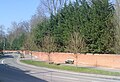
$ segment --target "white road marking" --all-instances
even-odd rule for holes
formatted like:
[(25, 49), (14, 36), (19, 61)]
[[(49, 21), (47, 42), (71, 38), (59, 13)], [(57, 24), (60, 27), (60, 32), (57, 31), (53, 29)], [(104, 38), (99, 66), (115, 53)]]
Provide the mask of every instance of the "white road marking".
[(1, 62), (3, 65), (5, 60), (5, 59), (4, 58)]

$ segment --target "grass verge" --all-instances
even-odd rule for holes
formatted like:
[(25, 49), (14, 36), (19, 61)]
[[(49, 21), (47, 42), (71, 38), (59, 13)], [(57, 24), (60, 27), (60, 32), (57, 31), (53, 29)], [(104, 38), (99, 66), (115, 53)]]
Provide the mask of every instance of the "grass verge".
[(45, 62), (36, 61), (30, 60), (21, 60), (22, 63), (24, 63), (36, 66), (50, 68), (55, 69), (64, 70), (76, 72), (86, 73), (95, 74), (107, 75), (114, 76), (120, 76), (120, 72), (113, 72), (101, 70), (91, 68), (81, 67), (77, 67), (77, 68), (72, 66), (68, 66), (60, 65), (49, 64)]

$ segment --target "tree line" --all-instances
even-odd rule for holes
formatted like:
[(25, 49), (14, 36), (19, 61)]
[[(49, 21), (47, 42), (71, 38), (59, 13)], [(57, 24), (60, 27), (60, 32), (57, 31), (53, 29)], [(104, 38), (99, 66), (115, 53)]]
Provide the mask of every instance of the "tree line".
[(30, 18), (32, 19), (28, 22), (24, 21), (17, 24), (16, 22), (12, 23), (12, 28), (8, 30), (8, 33), (5, 38), (6, 44), (6, 49), (17, 50), (24, 50), (22, 49), (29, 50), (37, 51), (50, 52), (48, 53), (55, 52), (63, 52), (82, 53), (108, 53), (112, 54), (114, 53), (119, 54), (120, 46), (119, 48), (120, 42), (120, 38), (119, 40), (120, 34), (120, 27), (119, 23), (120, 17), (119, 19), (120, 14), (119, 12), (120, 8), (120, 4), (119, 0), (116, 0), (116, 3), (110, 2), (110, 0), (77, 0), (73, 1), (69, 0), (42, 0), (40, 5), (39, 5), (37, 9), (37, 13)]

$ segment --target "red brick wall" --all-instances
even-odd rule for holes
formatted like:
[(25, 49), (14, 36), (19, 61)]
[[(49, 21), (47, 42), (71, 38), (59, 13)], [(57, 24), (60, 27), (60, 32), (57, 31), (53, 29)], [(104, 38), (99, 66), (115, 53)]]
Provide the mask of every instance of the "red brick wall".
[[(77, 55), (78, 57), (78, 65), (82, 65), (97, 66), (107, 67), (114, 68), (120, 68), (120, 55), (110, 54), (93, 54), (95, 55), (91, 54), (79, 54)], [(50, 61), (52, 61), (56, 63), (65, 63), (65, 60), (70, 59), (74, 59), (75, 61), (75, 65), (76, 63), (76, 59), (74, 54), (70, 53), (59, 53), (55, 52), (57, 53), (51, 53), (50, 56)], [(32, 51), (32, 54), (32, 55), (37, 57), (39, 59), (43, 61), (47, 61), (49, 60), (48, 53), (42, 52), (38, 52)], [(27, 54), (25, 53), (29, 54), (31, 51), (24, 51), (22, 52), (21, 50), (21, 53)], [(5, 51), (8, 52), (17, 52), (15, 51)]]
[[(97, 66), (107, 67), (114, 68), (120, 68), (120, 55), (116, 55), (112, 54), (114, 55), (110, 54), (93, 54), (95, 55), (91, 54), (78, 54), (78, 65), (82, 65)], [(75, 61), (75, 65), (76, 63), (76, 59), (74, 54), (70, 53), (59, 53), (55, 52), (57, 53), (51, 53), (50, 56), (50, 60), (56, 63), (65, 63), (65, 60), (70, 59), (74, 59)], [(40, 60), (44, 61), (48, 61), (49, 60), (48, 53), (42, 52), (33, 52), (33, 56), (35, 56), (39, 58)]]

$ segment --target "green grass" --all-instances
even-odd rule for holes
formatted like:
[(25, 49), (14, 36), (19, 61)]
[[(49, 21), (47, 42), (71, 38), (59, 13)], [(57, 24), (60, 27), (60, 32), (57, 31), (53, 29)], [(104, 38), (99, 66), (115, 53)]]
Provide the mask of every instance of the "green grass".
[(64, 70), (76, 72), (86, 73), (97, 74), (105, 75), (116, 76), (120, 76), (120, 72), (113, 72), (101, 70), (91, 68), (83, 67), (77, 67), (77, 68), (72, 66), (68, 66), (60, 65), (49, 64), (45, 62), (36, 61), (28, 60), (21, 60), (21, 62), (32, 65), (42, 67), (50, 68), (55, 69)]

